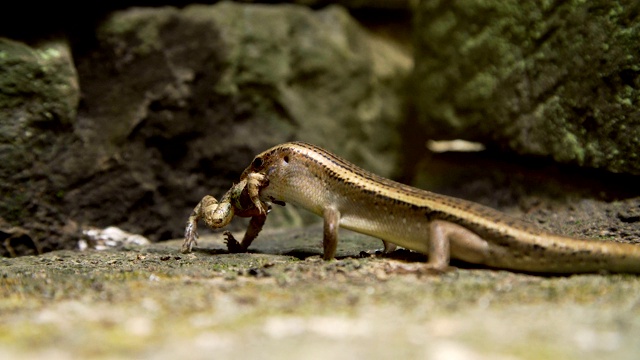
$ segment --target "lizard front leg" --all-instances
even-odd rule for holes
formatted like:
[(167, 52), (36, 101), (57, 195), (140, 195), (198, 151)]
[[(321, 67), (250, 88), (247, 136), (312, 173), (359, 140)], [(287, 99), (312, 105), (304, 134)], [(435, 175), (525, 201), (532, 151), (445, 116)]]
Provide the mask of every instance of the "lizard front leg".
[(234, 237), (231, 232), (225, 231), (224, 233), (226, 240), (227, 247), (229, 252), (233, 253), (237, 253), (246, 252), (248, 248), (254, 240), (259, 234), (263, 227), (267, 217), (266, 212), (265, 214), (261, 214), (251, 217), (249, 224), (241, 243), (238, 242)]
[(259, 192), (263, 187), (268, 185), (268, 180), (264, 174), (252, 172), (248, 174), (246, 180), (245, 178), (247, 192), (251, 201), (256, 209), (258, 209), (261, 214), (266, 214), (268, 209), (264, 204), (259, 198)]
[(228, 230), (224, 234), (226, 239), (227, 249), (232, 253), (246, 252), (253, 241), (258, 236), (264, 225), (267, 215), (271, 211), (271, 206), (259, 199), (259, 192), (261, 188), (267, 184), (266, 176), (258, 173), (251, 173), (234, 189), (232, 197), (233, 203), (236, 210), (235, 212), (237, 216), (246, 217), (251, 217), (248, 227), (240, 244)]
[(338, 240), (338, 233), (340, 217), (340, 212), (336, 209), (332, 207), (329, 207), (324, 210), (323, 215), (324, 220), (323, 237), (323, 251), (324, 249), (323, 258), (325, 260), (330, 260), (334, 258), (336, 252)]
[(383, 250), (383, 254), (389, 254), (395, 251), (397, 247), (397, 245), (393, 243), (382, 240), (383, 245), (384, 249)]

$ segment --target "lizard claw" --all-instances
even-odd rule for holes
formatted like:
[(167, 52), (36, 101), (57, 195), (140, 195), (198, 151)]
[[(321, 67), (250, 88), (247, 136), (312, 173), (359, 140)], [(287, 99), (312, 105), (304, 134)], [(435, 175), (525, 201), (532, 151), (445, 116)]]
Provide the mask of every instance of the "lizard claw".
[(258, 209), (260, 215), (266, 215), (269, 211), (270, 209), (261, 201), (257, 199), (255, 200), (258, 200), (254, 202), (255, 207)]

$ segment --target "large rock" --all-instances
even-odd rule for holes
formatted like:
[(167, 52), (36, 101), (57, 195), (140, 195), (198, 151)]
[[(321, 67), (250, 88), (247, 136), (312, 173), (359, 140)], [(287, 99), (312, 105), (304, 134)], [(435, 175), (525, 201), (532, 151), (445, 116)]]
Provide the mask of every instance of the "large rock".
[(510, 149), (525, 154), (551, 156), (558, 161), (640, 175), (640, 113), (638, 109), (640, 98), (640, 22), (638, 1), (629, 0), (614, 2), (606, 1), (530, 2), (473, 0), (449, 2), (426, 0), (417, 3), (416, 12), (416, 65), (418, 114), (428, 136), (435, 138), (462, 138), (484, 142), (490, 146)]
[[(297, 6), (274, 6), (221, 3), (213, 6), (190, 6), (182, 10), (171, 8), (149, 9), (142, 8), (113, 13), (97, 30), (95, 47), (76, 60), (84, 94), (78, 122), (85, 142), (102, 144), (101, 162), (110, 181), (88, 181), (72, 192), (84, 208), (107, 205), (117, 214), (116, 222), (128, 222), (136, 230), (162, 238), (179, 236), (187, 214), (205, 193), (219, 194), (227, 189), (255, 154), (277, 143), (295, 139), (331, 146), (333, 150), (384, 174), (392, 171), (395, 158), (386, 151), (399, 143), (392, 131), (401, 121), (401, 88), (411, 67), (410, 58), (382, 41), (371, 38), (342, 8), (332, 7), (316, 12)], [(85, 214), (78, 210), (74, 214), (91, 222), (105, 222), (101, 213)]]
[[(79, 97), (78, 80), (67, 41), (63, 39), (42, 41), (32, 45), (0, 37), (0, 179), (0, 238), (8, 251), (0, 251), (0, 255), (14, 252), (21, 253), (33, 253), (62, 246), (56, 239), (46, 243), (38, 241), (66, 223), (65, 217), (59, 211), (67, 182), (61, 181), (66, 170), (60, 159), (69, 151), (67, 147), (74, 143), (73, 129)], [(30, 223), (31, 239), (27, 231), (9, 225), (20, 225)]]
[[(369, 35), (341, 7), (331, 7), (318, 11), (291, 5), (274, 6), (221, 3), (212, 6), (195, 5), (184, 8), (137, 8), (113, 13), (100, 23), (94, 34), (74, 37), (74, 55), (82, 93), (77, 119), (71, 114), (59, 123), (66, 125), (58, 130), (60, 149), (48, 155), (45, 180), (38, 190), (55, 200), (46, 203), (58, 214), (63, 214), (62, 223), (101, 226), (116, 225), (133, 232), (145, 234), (153, 240), (181, 237), (186, 217), (204, 194), (222, 195), (255, 154), (277, 143), (297, 139), (323, 145), (381, 174), (389, 174), (397, 163), (392, 150), (400, 141), (394, 130), (402, 120), (402, 90), (412, 65), (411, 57), (386, 41)], [(30, 210), (8, 219), (15, 226), (38, 220)], [(47, 127), (36, 133), (52, 137)]]

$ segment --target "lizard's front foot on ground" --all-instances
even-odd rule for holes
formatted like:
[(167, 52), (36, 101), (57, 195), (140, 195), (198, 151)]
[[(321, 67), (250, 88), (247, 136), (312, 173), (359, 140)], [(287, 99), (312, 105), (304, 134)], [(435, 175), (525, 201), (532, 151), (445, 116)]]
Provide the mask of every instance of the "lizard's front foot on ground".
[(228, 251), (231, 253), (242, 253), (246, 252), (246, 248), (243, 247), (235, 238), (230, 231), (226, 231), (223, 233), (225, 238), (225, 243), (227, 246)]

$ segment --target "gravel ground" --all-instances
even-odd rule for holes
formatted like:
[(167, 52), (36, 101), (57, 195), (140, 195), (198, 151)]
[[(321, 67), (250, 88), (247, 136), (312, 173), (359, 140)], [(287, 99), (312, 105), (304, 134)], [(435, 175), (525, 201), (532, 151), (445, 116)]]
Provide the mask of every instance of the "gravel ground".
[[(0, 258), (0, 358), (176, 358), (261, 358), (265, 359), (332, 358), (527, 359), (555, 358), (572, 359), (638, 359), (640, 351), (640, 277), (632, 275), (577, 275), (565, 277), (537, 276), (456, 264), (461, 268), (443, 275), (419, 275), (403, 270), (421, 265), (424, 257), (403, 250), (389, 257), (367, 256), (382, 246), (378, 240), (342, 230), (337, 261), (321, 261), (321, 227), (315, 226), (282, 230), (266, 229), (248, 254), (227, 254), (221, 234), (203, 237), (195, 253), (179, 254), (180, 240), (108, 251), (56, 251), (38, 257)], [(635, 242), (638, 230), (632, 214), (640, 208), (639, 198), (610, 203), (586, 199), (560, 207), (543, 206), (519, 216), (561, 233), (611, 238), (627, 231)]]

